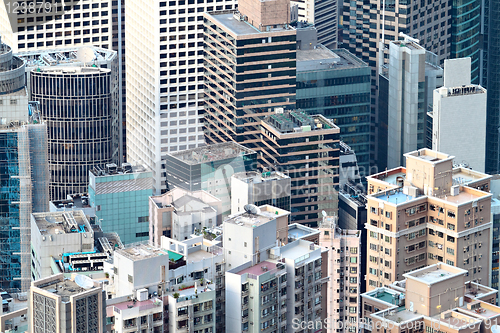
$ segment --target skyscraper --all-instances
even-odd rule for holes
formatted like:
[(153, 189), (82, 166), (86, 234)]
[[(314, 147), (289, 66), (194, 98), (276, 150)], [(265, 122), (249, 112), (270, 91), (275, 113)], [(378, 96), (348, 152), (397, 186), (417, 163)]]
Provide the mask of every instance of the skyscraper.
[(32, 100), (40, 102), (41, 114), (48, 122), (49, 154), (49, 161), (51, 177), (50, 190), (51, 200), (58, 200), (65, 199), (68, 194), (87, 192), (89, 172), (93, 167), (110, 163), (117, 160), (119, 143), (118, 110), (116, 99), (118, 92), (117, 82), (113, 78), (111, 70), (94, 67), (48, 67), (35, 69), (31, 72), (30, 89)]
[(23, 52), (39, 51), (58, 48), (72, 48), (76, 49), (82, 46), (94, 46), (117, 51), (118, 55), (119, 94), (121, 113), (120, 129), (122, 133), (121, 138), (124, 142), (120, 146), (120, 156), (125, 155), (125, 95), (126, 91), (125, 87), (124, 46), (125, 41), (124, 34), (124, 26), (125, 0), (113, 0), (67, 1), (63, 3), (50, 1), (35, 1), (30, 9), (31, 4), (27, 2), (21, 2), (13, 0), (5, 0), (0, 5), (0, 34), (16, 53)]
[(425, 147), (426, 119), (428, 107), (432, 100), (432, 91), (442, 84), (442, 70), (436, 63), (431, 61), (432, 57), (426, 50), (413, 40), (406, 38), (404, 41), (395, 41), (390, 43), (388, 71), (388, 91), (379, 93), (386, 93), (388, 97), (388, 125), (387, 160), (387, 167), (393, 168), (404, 164), (403, 154), (407, 152)]
[(299, 1), (294, 1), (292, 0), (290, 4), (298, 6), (298, 21), (306, 21), (315, 25), (318, 35), (318, 43), (323, 45), (330, 49), (337, 49), (337, 39), (338, 33), (337, 29), (338, 23), (338, 7), (337, 0), (329, 0), (317, 1), (313, 0)]
[(21, 265), (30, 265), (30, 216), (32, 212), (44, 211), (48, 210), (48, 185), (49, 177), (47, 159), (47, 128), (45, 124), (40, 124), (41, 119), (37, 103), (29, 104), (25, 84), (25, 65), (21, 59), (12, 55), (12, 48), (0, 42), (0, 242), (1, 246), (0, 263), (0, 287), (5, 288), (21, 288), (25, 290), (29, 287), (30, 276), (21, 276)]
[(127, 153), (129, 162), (139, 162), (152, 168), (155, 193), (159, 194), (166, 187), (164, 169), (161, 160), (167, 153), (194, 148), (204, 144), (203, 130), (200, 121), (203, 111), (203, 70), (203, 12), (235, 9), (236, 0), (225, 0), (218, 2), (211, 0), (185, 0), (163, 1), (127, 1), (126, 20), (127, 39), (126, 43), (127, 89)]

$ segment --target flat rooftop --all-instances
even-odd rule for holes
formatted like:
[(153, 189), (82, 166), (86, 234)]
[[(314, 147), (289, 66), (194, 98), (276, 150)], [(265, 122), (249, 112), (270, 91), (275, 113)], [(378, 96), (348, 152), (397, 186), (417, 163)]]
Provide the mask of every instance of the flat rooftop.
[(200, 261), (204, 259), (209, 259), (213, 257), (215, 257), (215, 255), (211, 253), (201, 249), (195, 252), (189, 253), (188, 254), (188, 261), (192, 262), (192, 261), (196, 262)]
[(499, 291), (498, 290), (482, 285), (481, 285), (477, 283), (469, 282), (465, 284), (466, 289), (465, 290), (465, 296), (469, 297), (470, 298), (479, 298), (487, 295), (491, 295), (495, 294)]
[(258, 214), (252, 214), (246, 212), (236, 216), (228, 218), (229, 219), (224, 220), (224, 223), (236, 224), (241, 226), (245, 226), (251, 228), (262, 225), (266, 223), (275, 219), (275, 215), (274, 215), (269, 212), (262, 212), (262, 211)]
[(93, 74), (110, 73), (111, 69), (106, 68), (94, 67), (75, 67), (77, 66), (65, 67), (52, 66), (50, 67), (45, 67), (34, 69), (32, 70), (35, 71), (49, 74), (62, 75), (87, 74)]
[[(317, 248), (310, 242), (303, 240), (298, 240), (281, 247), (280, 250), (280, 254), (283, 258), (292, 259), (296, 261), (300, 261), (306, 257)], [(311, 250), (311, 243), (315, 247)]]
[[(479, 301), (476, 301), (468, 303), (465, 304), (461, 307), (459, 307), (461, 312), (468, 314), (472, 316), (477, 316), (483, 318), (488, 318), (497, 317), (500, 313), (500, 308), (491, 304)], [(468, 309), (467, 305), (472, 303), (476, 303), (476, 307), (473, 309)]]
[(412, 311), (407, 310), (403, 307), (399, 307), (399, 308), (391, 310), (385, 310), (383, 316), (386, 320), (391, 321), (396, 323), (400, 323), (417, 319), (423, 317), (423, 315), (421, 314), (415, 313)]
[(244, 269), (235, 274), (242, 275), (246, 273), (247, 273), (259, 276), (263, 274), (272, 269), (276, 268), (276, 263), (275, 263), (268, 261), (264, 261)]
[(133, 246), (115, 251), (115, 253), (118, 253), (134, 261), (146, 259), (161, 256), (167, 256), (171, 259), (179, 260), (184, 256), (178, 253), (168, 250), (159, 248), (145, 244), (135, 244)]
[(119, 303), (112, 305), (113, 306), (118, 309), (122, 311), (135, 308), (145, 308), (149, 309), (152, 307), (158, 306), (159, 307), (158, 311), (163, 311), (162, 307), (159, 305), (163, 305), (162, 304), (161, 300), (157, 299), (153, 300), (154, 299), (147, 299), (149, 300), (141, 301), (135, 301), (137, 302), (130, 301)]
[(124, 163), (120, 166), (112, 163), (102, 167), (97, 167), (89, 171), (97, 177), (103, 177), (120, 175), (125, 174), (129, 174), (149, 172), (151, 171), (145, 166), (143, 165), (132, 165), (129, 163)]
[(268, 31), (263, 32), (259, 30), (246, 21), (242, 21), (237, 19), (234, 14), (238, 11), (233, 11), (229, 12), (229, 13), (225, 11), (221, 13), (215, 12), (211, 12), (206, 14), (221, 25), (224, 26), (235, 35), (238, 36), (257, 34), (263, 34), (284, 31), (291, 31), (296, 30), (293, 28), (285, 29), (280, 26), (276, 28), (272, 28)]
[(311, 235), (315, 234), (319, 234), (319, 230), (310, 228), (306, 226), (299, 224), (295, 223), (288, 226), (288, 235), (289, 239), (295, 240)]
[(281, 134), (296, 133), (303, 133), (323, 130), (336, 129), (340, 132), (340, 129), (330, 120), (321, 115), (310, 115), (300, 110), (288, 111), (281, 113), (276, 113), (265, 117), (263, 121), (271, 126)]
[(400, 302), (401, 301), (400, 296), (402, 293), (391, 290), (384, 288), (378, 288), (374, 290), (363, 294), (364, 295), (374, 298), (378, 300), (398, 306), (399, 306)]
[[(16, 53), (16, 56), (26, 61), (26, 67), (62, 66), (72, 66), (84, 64), (78, 59), (78, 53), (79, 47), (73, 47), (71, 48), (62, 48)], [(97, 61), (97, 62), (110, 61), (117, 57), (117, 52), (112, 50), (89, 46), (85, 48), (91, 51), (86, 51), (93, 56), (92, 62)]]
[(463, 167), (453, 168), (452, 173), (453, 185), (467, 185), (468, 183), (475, 182), (481, 180), (485, 180), (492, 177), (490, 175), (486, 174), (466, 168)]
[(429, 285), (447, 280), (454, 277), (467, 274), (466, 270), (452, 266), (443, 263), (440, 263), (432, 265), (404, 274), (403, 276), (410, 279), (425, 283)]
[(341, 49), (331, 50), (320, 44), (311, 50), (297, 50), (297, 71), (299, 72), (303, 71), (324, 70), (336, 70), (358, 68), (369, 68), (367, 64), (347, 50)]
[(390, 42), (400, 47), (406, 47), (412, 50), (421, 50), (425, 52), (427, 50), (417, 43), (409, 41), (403, 41), (398, 40)]
[(188, 164), (192, 165), (211, 162), (240, 157), (245, 155), (256, 154), (256, 152), (252, 150), (234, 142), (228, 142), (224, 143), (220, 143), (192, 149), (171, 153), (171, 156)]
[(64, 200), (60, 200), (52, 201), (52, 204), (57, 208), (89, 208), (91, 207), (89, 203), (88, 197), (88, 193), (84, 193), (80, 194), (76, 194), (70, 195), (68, 199)]
[(41, 284), (34, 286), (36, 287), (62, 297), (62, 301), (65, 302), (69, 301), (69, 297), (85, 292), (89, 290), (98, 288), (94, 286), (88, 289), (83, 288), (77, 284), (77, 283), (70, 279), (64, 279), (64, 281), (59, 280), (58, 278), (47, 283)]
[(280, 172), (274, 171), (265, 172), (261, 173), (259, 172), (252, 171), (248, 172), (240, 172), (234, 174), (231, 176), (246, 183), (260, 183), (284, 179), (289, 179), (290, 177)]
[(407, 158), (416, 158), (420, 160), (430, 162), (434, 164), (445, 161), (452, 160), (456, 157), (443, 153), (426, 148), (425, 148), (411, 152), (403, 154)]
[(73, 233), (93, 232), (93, 231), (83, 211), (75, 210), (73, 211), (42, 213), (33, 213), (32, 215), (39, 230), (42, 235), (49, 235)]
[(402, 167), (399, 167), (394, 169), (378, 173), (367, 177), (369, 179), (373, 179), (382, 181), (388, 183), (392, 185), (398, 185), (397, 180), (402, 178), (403, 182), (406, 177), (406, 169)]
[(382, 192), (372, 194), (372, 196), (380, 200), (397, 205), (405, 203), (421, 197), (422, 196), (413, 197), (415, 196), (408, 195), (403, 193), (402, 188), (398, 188), (398, 189), (389, 190)]

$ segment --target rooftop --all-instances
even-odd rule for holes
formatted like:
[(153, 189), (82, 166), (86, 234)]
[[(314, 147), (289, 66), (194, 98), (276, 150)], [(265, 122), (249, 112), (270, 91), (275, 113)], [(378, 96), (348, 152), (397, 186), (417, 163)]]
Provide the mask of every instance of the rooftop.
[(276, 268), (276, 263), (275, 263), (268, 261), (264, 261), (244, 269), (235, 274), (242, 275), (247, 273), (259, 276), (267, 272), (268, 271)]
[(35, 72), (39, 72), (49, 74), (61, 75), (61, 74), (65, 75), (84, 74), (93, 74), (110, 73), (111, 71), (110, 69), (97, 67), (78, 67), (74, 66), (70, 67), (60, 67), (57, 66), (53, 67), (47, 67), (37, 68), (32, 71)]
[(341, 49), (331, 50), (320, 44), (311, 50), (297, 50), (297, 72), (306, 71), (310, 71), (325, 70), (327, 69), (334, 70), (356, 68), (368, 68), (368, 65), (347, 50)]
[(57, 208), (89, 208), (91, 207), (88, 200), (88, 193), (80, 193), (82, 194), (78, 194), (68, 195), (68, 198), (65, 200), (60, 200), (52, 201), (52, 204)]
[(264, 122), (272, 126), (276, 130), (282, 134), (293, 133), (300, 133), (332, 129), (337, 129), (340, 133), (340, 129), (330, 120), (321, 115), (310, 115), (300, 110), (294, 111), (278, 112), (264, 118)]
[(276, 28), (272, 28), (268, 31), (262, 32), (256, 28), (246, 21), (238, 19), (236, 15), (237, 11), (223, 11), (219, 12), (215, 12), (205, 13), (215, 21), (217, 21), (220, 25), (224, 26), (236, 36), (240, 36), (258, 34), (262, 34), (279, 32), (296, 30), (291, 27), (288, 29), (286, 29), (281, 26), (277, 26)]
[[(16, 53), (17, 56), (26, 61), (26, 67), (56, 66), (71, 66), (80, 65), (83, 63), (78, 58), (78, 50), (81, 48), (75, 47), (70, 48), (62, 48), (24, 52)], [(112, 50), (95, 47), (85, 47), (85, 49), (90, 49), (89, 53), (94, 55), (93, 56), (92, 62), (110, 61), (117, 56), (117, 52)]]
[(93, 232), (91, 227), (83, 211), (79, 210), (74, 211), (43, 213), (33, 213), (32, 215), (39, 230), (42, 235), (50, 235), (70, 233), (82, 233)]
[(388, 183), (392, 185), (398, 185), (398, 181), (399, 179), (401, 186), (401, 179), (403, 182), (406, 177), (406, 169), (403, 167), (400, 167), (393, 169), (382, 172), (368, 176), (366, 177), (369, 179), (373, 180), (373, 179), (382, 181)]
[(500, 308), (485, 302), (479, 301), (475, 301), (466, 303), (461, 307), (459, 307), (461, 312), (474, 316), (478, 316), (481, 318), (489, 318), (496, 317), (500, 315)]
[(407, 194), (403, 193), (403, 189), (401, 188), (396, 188), (398, 189), (394, 189), (376, 193), (372, 194), (372, 196), (383, 201), (397, 205), (400, 204), (411, 201), (420, 197), (422, 196), (420, 195), (414, 196)]
[[(311, 242), (300, 239), (283, 246), (279, 248), (279, 254), (281, 257), (294, 260), (297, 263), (308, 258), (311, 252), (315, 251), (317, 247)], [(278, 253), (273, 253), (276, 255)]]
[(491, 178), (491, 176), (480, 172), (476, 171), (463, 167), (457, 167), (452, 170), (453, 185), (466, 185), (472, 182), (475, 182), (481, 180), (485, 180)]
[(159, 306), (163, 305), (160, 299), (147, 299), (149, 300), (141, 301), (130, 301), (114, 304), (113, 306), (118, 309), (122, 311), (128, 309), (139, 308), (139, 311), (153, 308), (154, 307), (160, 307), (158, 311), (160, 311), (164, 310)]
[(382, 287), (363, 294), (363, 296), (368, 296), (387, 303), (392, 304), (396, 306), (400, 306), (400, 301), (404, 299), (404, 298), (405, 297), (401, 298), (401, 293), (387, 288)]
[(275, 219), (275, 215), (274, 215), (269, 212), (262, 212), (262, 211), (258, 214), (254, 214), (245, 212), (235, 216), (229, 217), (223, 222), (226, 223), (235, 224), (246, 227), (251, 228), (262, 225)]
[(426, 50), (422, 46), (415, 42), (411, 41), (407, 41), (395, 40), (397, 41), (393, 41), (390, 43), (400, 47), (405, 47), (410, 49), (411, 50), (419, 50), (425, 52)]
[(110, 163), (102, 167), (97, 166), (93, 169), (89, 171), (97, 177), (103, 177), (119, 175), (124, 174), (132, 174), (136, 173), (151, 172), (146, 166), (140, 165), (133, 165), (129, 163), (122, 163), (120, 167), (114, 163)]
[(465, 290), (465, 296), (466, 296), (472, 299), (475, 298), (479, 298), (490, 295), (497, 294), (498, 290), (482, 285), (478, 283), (468, 281), (465, 285), (466, 289)]
[(304, 225), (296, 223), (295, 223), (288, 226), (288, 238), (292, 241), (305, 237), (310, 235), (319, 234), (319, 230), (317, 229), (310, 228)]
[(290, 178), (290, 177), (280, 172), (276, 171), (272, 171), (260, 173), (260, 172), (251, 171), (249, 172), (241, 172), (233, 174), (232, 177), (238, 179), (247, 183), (262, 183), (264, 182), (278, 180)]
[(115, 253), (118, 253), (134, 261), (146, 259), (161, 256), (168, 255), (169, 259), (173, 259), (175, 261), (182, 259), (183, 255), (172, 251), (151, 246), (145, 243), (135, 243), (137, 244), (132, 244), (125, 248), (115, 251)]
[(188, 164), (192, 165), (217, 161), (233, 158), (251, 154), (256, 154), (256, 152), (252, 150), (234, 142), (227, 142), (187, 150), (176, 152), (169, 155)]
[(468, 272), (467, 271), (453, 266), (448, 265), (444, 263), (438, 263), (407, 273), (403, 275), (405, 278), (415, 280), (429, 285), (444, 281), (457, 276), (464, 275)]
[(418, 150), (404, 154), (405, 158), (415, 158), (424, 161), (431, 162), (432, 164), (436, 164), (442, 162), (450, 160), (453, 160), (455, 157), (451, 155), (428, 149), (429, 148), (425, 148)]
[(75, 282), (80, 275), (74, 274), (71, 279), (67, 278), (64, 278), (62, 274), (58, 275), (60, 276), (55, 276), (33, 282), (33, 285), (38, 288), (49, 292), (57, 295), (61, 297), (63, 302), (68, 302), (70, 297), (93, 289), (97, 289), (95, 281), (87, 277), (81, 276), (85, 282), (90, 285), (82, 287), (83, 284)]

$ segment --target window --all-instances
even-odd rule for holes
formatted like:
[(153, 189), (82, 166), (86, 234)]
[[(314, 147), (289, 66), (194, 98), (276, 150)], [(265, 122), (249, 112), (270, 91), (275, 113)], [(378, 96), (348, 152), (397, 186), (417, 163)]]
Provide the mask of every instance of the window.
[(392, 215), (392, 213), (387, 211), (385, 213), (386, 218), (387, 218), (391, 219)]
[(448, 229), (451, 230), (455, 230), (455, 225), (450, 223), (448, 223), (447, 226)]
[(349, 307), (349, 312), (352, 313), (356, 313), (357, 311), (357, 307)]
[(352, 254), (357, 254), (357, 252), (358, 248), (356, 247), (352, 247), (351, 246), (350, 251)]
[(447, 253), (453, 255), (455, 254), (454, 249), (452, 248), (447, 247)]
[(350, 259), (350, 263), (357, 263), (357, 257), (351, 257)]
[(148, 222), (148, 216), (143, 216), (145, 217), (138, 217), (138, 223), (143, 223)]

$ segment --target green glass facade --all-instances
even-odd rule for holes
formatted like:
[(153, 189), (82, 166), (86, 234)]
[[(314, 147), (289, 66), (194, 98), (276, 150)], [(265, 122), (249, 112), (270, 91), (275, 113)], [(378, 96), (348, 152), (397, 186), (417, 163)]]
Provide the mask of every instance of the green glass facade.
[(478, 85), (479, 75), (479, 64), (481, 24), (481, 0), (453, 0), (452, 13), (452, 20), (451, 25), (452, 31), (451, 54), (451, 58), (472, 57), (471, 70), (471, 82)]
[(99, 177), (90, 172), (89, 199), (90, 205), (95, 208), (96, 220), (96, 224), (100, 225), (104, 232), (116, 232), (120, 237), (121, 241), (125, 244), (147, 240), (149, 239), (149, 197), (153, 195), (152, 182), (152, 172), (108, 175)]
[[(340, 139), (350, 146), (356, 153), (359, 167), (363, 170), (369, 171), (370, 157), (370, 79), (371, 71), (367, 64), (363, 62), (345, 50), (334, 50), (341, 58), (338, 65), (321, 69), (301, 71), (299, 62), (297, 73), (297, 83), (296, 98), (297, 108), (311, 114), (321, 114), (335, 123), (341, 129)], [(355, 59), (347, 64), (344, 57)], [(352, 65), (357, 63), (360, 65)]]

